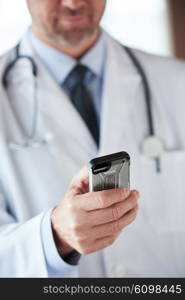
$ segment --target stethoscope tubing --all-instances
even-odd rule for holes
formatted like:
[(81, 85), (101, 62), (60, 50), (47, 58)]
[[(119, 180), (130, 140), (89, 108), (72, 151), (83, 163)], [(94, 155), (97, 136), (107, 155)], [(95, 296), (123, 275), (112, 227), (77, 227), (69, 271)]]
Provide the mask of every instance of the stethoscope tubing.
[[(34, 115), (32, 123), (32, 129), (30, 135), (25, 136), (25, 141), (21, 143), (16, 141), (9, 143), (14, 146), (11, 148), (17, 149), (33, 147), (36, 145), (44, 145), (47, 143), (47, 139), (43, 138), (42, 140), (36, 140), (37, 127), (38, 119), (38, 108), (37, 89), (38, 91), (37, 83), (38, 69), (36, 64), (34, 60), (31, 56), (25, 55), (20, 55), (20, 44), (19, 42), (15, 48), (15, 58), (7, 66), (4, 71), (2, 79), (2, 83), (6, 91), (9, 84), (8, 80), (8, 76), (9, 72), (13, 69), (17, 62), (22, 59), (26, 59), (30, 61), (33, 76), (34, 80)], [(148, 134), (148, 138), (154, 140), (158, 138), (155, 136), (154, 123), (152, 113), (152, 101), (151, 90), (147, 78), (146, 73), (144, 69), (138, 59), (133, 52), (129, 47), (123, 46), (123, 47), (142, 79), (145, 100), (147, 113), (149, 133)], [(158, 155), (152, 157), (156, 159), (157, 171), (159, 171), (159, 155)], [(160, 141), (155, 141), (156, 143), (160, 143)], [(48, 141), (52, 140), (49, 137)]]
[(152, 113), (152, 105), (151, 89), (150, 89), (146, 74), (143, 68), (137, 58), (133, 53), (129, 47), (124, 46), (125, 51), (126, 51), (134, 65), (141, 77), (143, 82), (143, 88), (145, 96), (146, 107), (147, 111), (148, 122), (149, 132), (149, 136), (153, 136), (155, 135), (153, 118)]
[[(148, 120), (149, 131), (149, 135), (154, 136), (154, 125), (152, 113), (151, 100), (151, 92), (147, 78), (146, 74), (143, 68), (137, 58), (133, 53), (129, 47), (124, 46), (125, 51), (126, 51), (141, 77), (143, 82), (143, 86), (144, 92), (145, 97)], [(36, 79), (38, 75), (38, 69), (36, 64), (34, 60), (31, 56), (25, 55), (20, 55), (20, 44), (19, 42), (15, 48), (15, 59), (7, 65), (7, 66), (4, 71), (4, 73), (2, 78), (2, 82), (5, 89), (7, 89), (8, 85), (8, 80), (7, 80), (9, 72), (13, 69), (18, 60), (23, 59), (28, 59), (30, 62), (32, 69), (32, 73), (35, 78)]]
[(34, 60), (31, 56), (25, 55), (20, 55), (20, 43), (18, 43), (15, 48), (15, 57), (12, 62), (9, 63), (5, 69), (4, 72), (2, 79), (2, 83), (5, 89), (7, 89), (8, 85), (8, 76), (9, 72), (13, 69), (17, 62), (21, 59), (25, 59), (29, 60), (32, 68), (32, 73), (35, 78), (38, 76), (38, 69), (36, 64)]

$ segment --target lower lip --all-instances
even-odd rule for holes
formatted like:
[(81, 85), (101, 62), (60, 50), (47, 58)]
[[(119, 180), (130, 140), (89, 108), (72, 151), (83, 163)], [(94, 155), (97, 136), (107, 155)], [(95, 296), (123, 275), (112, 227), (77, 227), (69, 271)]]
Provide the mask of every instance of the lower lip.
[(86, 16), (68, 16), (64, 17), (64, 20), (70, 23), (81, 23), (85, 21), (86, 20)]

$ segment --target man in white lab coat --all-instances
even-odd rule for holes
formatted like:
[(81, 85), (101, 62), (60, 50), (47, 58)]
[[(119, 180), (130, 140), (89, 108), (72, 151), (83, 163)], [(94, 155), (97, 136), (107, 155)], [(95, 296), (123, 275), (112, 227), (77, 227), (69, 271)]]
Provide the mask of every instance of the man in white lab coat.
[[(142, 144), (148, 134), (147, 112), (141, 77), (124, 48), (100, 29), (99, 24), (107, 0), (27, 0), (33, 21), (32, 27), (20, 43), (19, 54), (33, 58), (38, 70), (36, 79), (37, 89), (33, 91), (34, 82), (29, 61), (22, 59), (13, 67), (6, 77), (6, 84), (0, 87), (0, 144), (1, 158), (0, 183), (0, 276), (13, 277), (73, 277), (77, 276), (92, 277), (144, 277), (157, 276), (176, 277), (185, 275), (185, 224), (183, 212), (185, 207), (185, 144), (183, 120), (185, 109), (185, 65), (181, 62), (153, 56), (134, 50), (136, 56), (146, 71), (152, 94), (152, 111), (155, 133), (163, 142), (163, 151), (158, 159), (160, 170), (156, 171), (155, 160), (147, 157), (142, 152)], [(73, 176), (83, 165), (96, 156), (122, 151), (127, 151), (131, 156), (131, 184), (140, 191), (139, 210), (137, 202), (139, 195), (137, 190), (118, 189), (92, 193), (88, 193), (88, 172), (86, 166), (71, 180)], [(33, 141), (41, 141), (39, 147), (34, 147), (28, 139), (34, 120), (33, 112), (35, 101), (39, 108), (36, 130)], [(15, 57), (15, 48), (1, 58), (0, 71), (2, 82), (8, 65)], [(82, 98), (86, 100), (80, 108), (76, 103)]]

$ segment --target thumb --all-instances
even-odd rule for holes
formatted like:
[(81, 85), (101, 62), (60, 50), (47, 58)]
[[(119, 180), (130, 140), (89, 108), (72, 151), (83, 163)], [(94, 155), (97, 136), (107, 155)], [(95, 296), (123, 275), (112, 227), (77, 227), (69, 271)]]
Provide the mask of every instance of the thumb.
[(88, 165), (84, 165), (80, 171), (74, 176), (69, 187), (69, 189), (73, 194), (74, 195), (83, 194), (88, 192), (89, 190), (89, 174)]

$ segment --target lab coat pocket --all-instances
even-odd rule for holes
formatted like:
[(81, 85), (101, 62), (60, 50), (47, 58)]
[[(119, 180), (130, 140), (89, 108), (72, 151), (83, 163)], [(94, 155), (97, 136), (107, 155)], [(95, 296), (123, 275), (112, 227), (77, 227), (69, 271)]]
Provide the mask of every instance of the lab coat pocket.
[(180, 151), (173, 151), (164, 153), (160, 158), (161, 172), (157, 174), (156, 170), (155, 161), (146, 157), (141, 154), (140, 162), (140, 166), (141, 170), (140, 175), (140, 183), (141, 193), (143, 197), (142, 205), (142, 209), (145, 216), (146, 222), (151, 225), (154, 230), (160, 232), (181, 232), (185, 231), (185, 215), (184, 217), (185, 209), (185, 151), (184, 150)]

